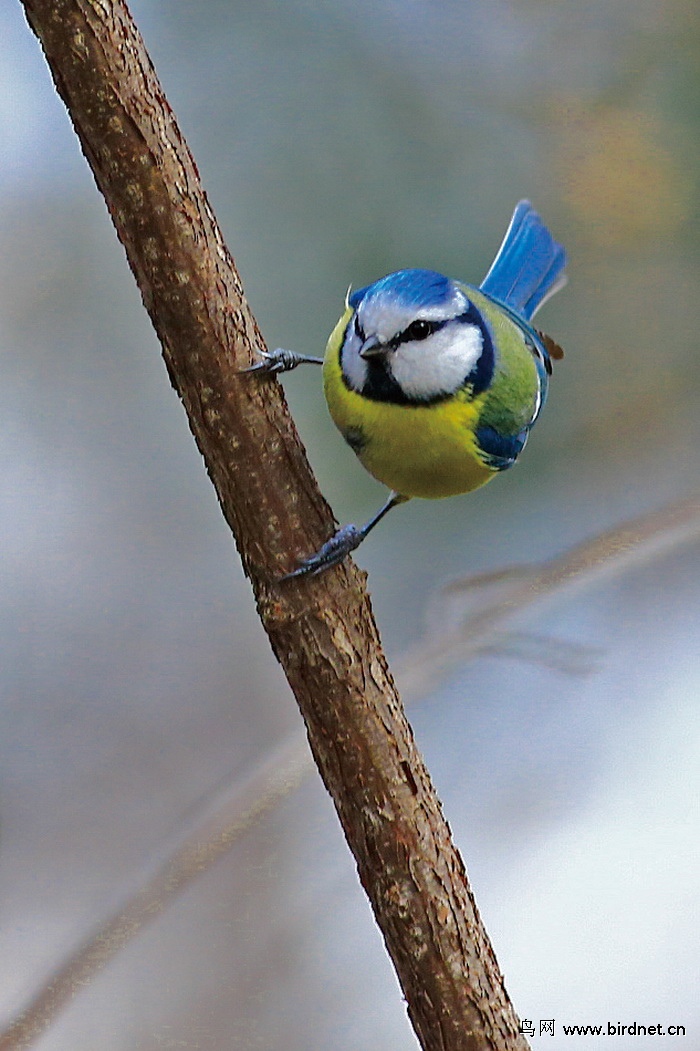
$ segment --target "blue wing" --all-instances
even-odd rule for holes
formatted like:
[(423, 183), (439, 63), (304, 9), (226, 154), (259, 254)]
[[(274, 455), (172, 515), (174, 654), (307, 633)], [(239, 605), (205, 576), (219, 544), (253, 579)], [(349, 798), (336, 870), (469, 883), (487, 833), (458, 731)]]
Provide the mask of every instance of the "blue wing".
[(547, 298), (558, 290), (567, 281), (564, 272), (567, 260), (564, 248), (554, 240), (550, 232), (529, 202), (523, 199), (516, 207), (504, 240), (494, 261), (480, 287), (482, 291), (517, 312), (520, 316), (529, 321)]
[(484, 461), (492, 470), (503, 471), (513, 466), (526, 443), (529, 433), (529, 427), (523, 428), (519, 434), (511, 436), (502, 435), (492, 426), (488, 424), (482, 424), (475, 429), (475, 436)]

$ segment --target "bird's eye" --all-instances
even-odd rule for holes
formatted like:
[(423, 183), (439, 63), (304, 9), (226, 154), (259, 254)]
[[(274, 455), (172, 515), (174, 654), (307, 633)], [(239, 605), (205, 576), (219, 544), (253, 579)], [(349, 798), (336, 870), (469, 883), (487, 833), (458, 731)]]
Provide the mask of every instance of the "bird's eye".
[(420, 341), (425, 339), (435, 331), (435, 325), (427, 320), (419, 318), (412, 322), (405, 330), (403, 334), (403, 339), (407, 341)]
[(364, 331), (359, 321), (359, 318), (357, 314), (355, 314), (354, 321), (354, 331), (356, 335), (361, 342), (364, 342), (365, 338)]

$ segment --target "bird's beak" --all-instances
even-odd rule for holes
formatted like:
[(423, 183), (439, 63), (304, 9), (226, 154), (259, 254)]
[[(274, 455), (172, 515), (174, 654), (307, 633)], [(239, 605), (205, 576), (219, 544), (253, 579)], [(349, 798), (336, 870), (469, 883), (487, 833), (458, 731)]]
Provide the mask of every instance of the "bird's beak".
[(366, 339), (362, 345), (359, 351), (360, 356), (365, 360), (380, 356), (386, 352), (386, 345), (381, 342), (376, 336), (371, 336)]

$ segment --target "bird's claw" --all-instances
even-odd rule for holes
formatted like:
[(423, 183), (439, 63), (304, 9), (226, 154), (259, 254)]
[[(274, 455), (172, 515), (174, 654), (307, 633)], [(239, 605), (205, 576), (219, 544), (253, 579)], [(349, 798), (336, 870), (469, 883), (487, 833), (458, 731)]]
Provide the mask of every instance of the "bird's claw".
[(262, 360), (240, 371), (242, 374), (258, 372), (275, 375), (293, 370), (302, 363), (322, 364), (322, 359), (312, 358), (280, 347), (270, 352), (260, 350)]
[(297, 568), (281, 578), (282, 581), (307, 576), (315, 576), (336, 565), (340, 564), (348, 554), (357, 548), (366, 535), (364, 531), (354, 525), (350, 524), (341, 528), (313, 555), (303, 560)]

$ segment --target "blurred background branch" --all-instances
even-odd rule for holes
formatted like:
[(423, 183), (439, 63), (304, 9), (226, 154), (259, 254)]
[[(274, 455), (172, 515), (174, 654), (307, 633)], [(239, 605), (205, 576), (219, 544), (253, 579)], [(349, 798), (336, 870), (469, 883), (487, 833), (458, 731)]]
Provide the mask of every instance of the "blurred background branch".
[[(671, 504), (610, 529), (551, 559), (456, 580), (435, 592), (426, 612), (427, 629), (424, 638), (395, 661), (396, 674), (406, 699), (424, 696), (457, 664), (508, 646), (516, 626), (532, 618), (534, 607), (543, 607), (562, 598), (570, 598), (577, 588), (590, 588), (599, 582), (661, 557), (675, 548), (697, 538), (700, 533), (700, 498), (694, 496)], [(557, 640), (548, 640), (550, 648), (556, 650)]]
[(33, 1045), (54, 1023), (61, 1010), (90, 984), (107, 965), (146, 925), (151, 923), (198, 877), (202, 875), (232, 848), (237, 839), (268, 812), (282, 797), (295, 789), (314, 768), (305, 739), (300, 732), (271, 753), (248, 778), (225, 787), (199, 811), (191, 827), (183, 832), (179, 841), (156, 871), (148, 876), (126, 902), (59, 966), (24, 1008), (0, 1034), (0, 1051), (20, 1051)]

